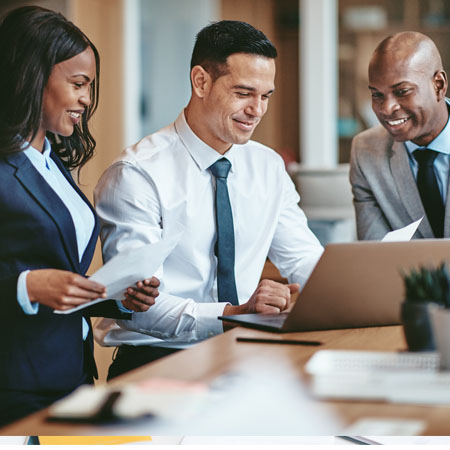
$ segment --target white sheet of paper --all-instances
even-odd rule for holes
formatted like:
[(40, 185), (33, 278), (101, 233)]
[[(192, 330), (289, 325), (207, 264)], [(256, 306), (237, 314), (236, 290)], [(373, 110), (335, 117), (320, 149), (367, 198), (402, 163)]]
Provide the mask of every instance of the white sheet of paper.
[(100, 302), (112, 299), (121, 300), (126, 289), (141, 280), (152, 277), (158, 268), (164, 261), (177, 244), (181, 237), (183, 231), (179, 230), (176, 234), (169, 238), (164, 239), (156, 243), (148, 244), (138, 248), (133, 248), (119, 253), (110, 260), (91, 276), (90, 279), (104, 285), (107, 290), (107, 297), (94, 300), (71, 309), (63, 311), (55, 310), (54, 313), (59, 314), (69, 314)]
[(390, 242), (407, 241), (411, 240), (412, 237), (416, 231), (420, 224), (423, 218), (423, 215), (420, 219), (402, 228), (389, 232), (382, 238), (381, 242)]

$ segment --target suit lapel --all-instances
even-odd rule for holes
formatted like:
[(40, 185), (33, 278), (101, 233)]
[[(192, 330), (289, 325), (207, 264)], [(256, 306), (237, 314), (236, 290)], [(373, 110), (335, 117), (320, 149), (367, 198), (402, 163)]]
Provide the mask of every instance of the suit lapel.
[(67, 255), (74, 271), (80, 273), (80, 268), (75, 231), (73, 222), (69, 211), (59, 197), (42, 177), (23, 152), (19, 152), (6, 157), (9, 163), (16, 168), (15, 176), (28, 192), (33, 199), (46, 211), (57, 227)]
[(78, 186), (74, 181), (70, 173), (64, 166), (58, 156), (53, 152), (50, 153), (51, 157), (65, 177), (78, 194), (88, 206), (91, 210), (94, 216), (95, 223), (94, 228), (92, 233), (88, 244), (82, 257), (81, 264), (81, 273), (85, 273), (89, 267), (94, 253), (99, 231), (99, 227), (98, 218), (94, 209), (92, 205)]
[(433, 233), (427, 217), (423, 207), (419, 192), (418, 193), (417, 185), (411, 170), (406, 149), (403, 142), (394, 142), (392, 146), (392, 155), (390, 161), (391, 169), (393, 177), (395, 183), (401, 200), (412, 222), (417, 220), (424, 215), (424, 217), (417, 231), (419, 235), (424, 238), (433, 238)]
[(450, 237), (450, 174), (449, 172), (449, 176), (447, 188), (447, 192), (445, 208), (444, 231), (444, 236), (442, 237), (446, 238)]

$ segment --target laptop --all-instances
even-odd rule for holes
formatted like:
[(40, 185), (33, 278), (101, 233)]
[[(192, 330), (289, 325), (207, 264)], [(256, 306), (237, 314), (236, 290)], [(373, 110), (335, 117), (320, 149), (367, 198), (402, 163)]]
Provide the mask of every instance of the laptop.
[(435, 266), (446, 260), (450, 262), (450, 239), (431, 239), (402, 242), (389, 242), (367, 241), (333, 244), (327, 245), (320, 259), (290, 312), (277, 314), (245, 314), (219, 317), (219, 319), (252, 328), (275, 332), (290, 332), (393, 325), (401, 323), (400, 310), (404, 295), (404, 289), (401, 272), (422, 266)]

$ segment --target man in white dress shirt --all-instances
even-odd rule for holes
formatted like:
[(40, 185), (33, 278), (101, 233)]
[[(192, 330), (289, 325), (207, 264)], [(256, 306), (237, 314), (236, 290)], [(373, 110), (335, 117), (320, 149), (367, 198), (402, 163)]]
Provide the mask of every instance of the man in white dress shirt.
[[(289, 306), (290, 296), (304, 284), (322, 253), (322, 247), (307, 225), (306, 217), (298, 205), (299, 197), (279, 155), (268, 147), (250, 140), (254, 130), (265, 113), (274, 88), (276, 49), (262, 32), (243, 22), (222, 21), (206, 26), (197, 36), (191, 61), (192, 95), (188, 105), (173, 124), (145, 138), (125, 150), (119, 159), (104, 173), (95, 191), (96, 208), (102, 223), (101, 237), (105, 262), (120, 251), (158, 241), (168, 235), (182, 222), (184, 232), (178, 244), (156, 275), (161, 279), (160, 294), (152, 308), (128, 321), (103, 320), (96, 329), (96, 339), (104, 345), (120, 345), (116, 358), (110, 369), (109, 378), (224, 331), (224, 326), (217, 316), (248, 313), (279, 313)], [(259, 281), (267, 256), (292, 284), (285, 285), (269, 280)], [(211, 166), (218, 164), (227, 166), (227, 175), (218, 175)]]

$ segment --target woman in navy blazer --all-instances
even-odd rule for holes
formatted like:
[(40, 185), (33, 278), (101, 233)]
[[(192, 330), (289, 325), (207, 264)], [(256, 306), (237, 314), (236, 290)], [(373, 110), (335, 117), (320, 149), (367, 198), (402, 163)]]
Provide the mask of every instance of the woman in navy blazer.
[(146, 311), (154, 302), (159, 282), (156, 278), (144, 280), (128, 290), (122, 303), (111, 300), (84, 309), (77, 313), (62, 315), (54, 314), (54, 310), (64, 310), (106, 295), (104, 286), (89, 280), (84, 275), (91, 262), (98, 234), (98, 222), (92, 207), (72, 179), (70, 170), (80, 167), (93, 156), (95, 141), (89, 131), (88, 122), (97, 106), (99, 81), (99, 55), (94, 45), (78, 28), (59, 14), (39, 7), (24, 7), (11, 11), (0, 22), (0, 340), (0, 426), (47, 406), (85, 383), (92, 383), (96, 373), (90, 317), (97, 315), (124, 319), (129, 318), (131, 311)]

